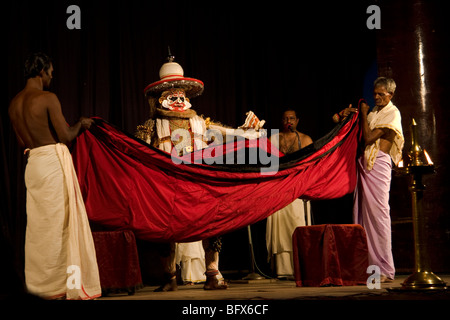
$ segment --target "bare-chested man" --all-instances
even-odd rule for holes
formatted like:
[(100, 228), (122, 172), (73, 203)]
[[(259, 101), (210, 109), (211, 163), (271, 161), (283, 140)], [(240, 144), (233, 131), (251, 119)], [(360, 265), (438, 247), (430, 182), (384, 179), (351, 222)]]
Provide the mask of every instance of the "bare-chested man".
[[(25, 64), (26, 87), (14, 97), (10, 104), (9, 115), (20, 145), (27, 149), (28, 157), (25, 175), (27, 194), (27, 225), (25, 247), (25, 276), (28, 291), (47, 299), (61, 298), (76, 299), (89, 299), (97, 297), (101, 294), (95, 251), (84, 205), (80, 192), (70, 153), (66, 145), (76, 138), (80, 131), (89, 128), (94, 120), (82, 117), (74, 126), (68, 126), (62, 112), (59, 100), (55, 94), (44, 90), (48, 88), (52, 79), (53, 66), (49, 57), (41, 53), (30, 55)], [(81, 286), (76, 285), (72, 287), (67, 284), (68, 266), (78, 268), (81, 274)]]
[(273, 135), (270, 139), (272, 144), (274, 144), (282, 153), (287, 154), (297, 151), (303, 148), (312, 143), (312, 140), (309, 136), (298, 131), (297, 128), (299, 122), (299, 118), (297, 116), (296, 111), (292, 110), (286, 110), (283, 114), (281, 119), (282, 123), (282, 129), (280, 133), (276, 135)]
[(49, 88), (52, 78), (53, 66), (49, 58), (43, 54), (37, 54), (29, 58), (26, 63), (25, 69), (26, 87), (11, 101), (9, 109), (9, 115), (19, 142), (22, 147), (31, 149), (60, 142), (66, 144), (70, 143), (79, 133), (81, 129), (88, 129), (94, 120), (87, 118), (82, 118), (74, 125), (70, 127), (67, 124), (62, 112), (60, 103), (58, 98), (54, 93), (43, 90)]
[[(311, 204), (300, 199), (297, 199), (288, 205), (267, 218), (266, 231), (266, 244), (268, 252), (268, 258), (273, 260), (274, 270), (278, 278), (284, 278), (293, 279), (294, 277), (292, 238), (292, 234), (296, 227), (306, 225), (305, 216), (305, 206), (308, 211)], [(286, 110), (283, 114), (281, 120), (282, 127), (280, 133), (270, 137), (271, 143), (278, 147), (278, 149), (286, 155), (297, 151), (313, 143), (311, 138), (307, 135), (298, 131), (299, 118), (294, 110)]]

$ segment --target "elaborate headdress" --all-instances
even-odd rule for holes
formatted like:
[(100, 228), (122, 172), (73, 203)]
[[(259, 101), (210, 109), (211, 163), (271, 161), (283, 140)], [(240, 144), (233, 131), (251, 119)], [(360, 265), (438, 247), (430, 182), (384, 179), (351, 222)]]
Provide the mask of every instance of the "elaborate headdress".
[(147, 86), (144, 90), (144, 94), (148, 97), (159, 97), (161, 93), (172, 88), (180, 88), (184, 89), (185, 93), (188, 98), (193, 98), (201, 95), (204, 89), (204, 85), (203, 82), (197, 79), (184, 77), (184, 72), (182, 67), (177, 63), (173, 61), (175, 57), (171, 54), (169, 48), (169, 53), (168, 62), (163, 64), (159, 72), (160, 80), (152, 83)]

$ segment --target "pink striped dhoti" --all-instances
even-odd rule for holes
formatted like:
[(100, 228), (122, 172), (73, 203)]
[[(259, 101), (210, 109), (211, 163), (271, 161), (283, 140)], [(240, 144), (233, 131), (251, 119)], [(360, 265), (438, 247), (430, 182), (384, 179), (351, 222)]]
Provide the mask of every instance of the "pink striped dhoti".
[(392, 161), (390, 156), (379, 150), (372, 170), (367, 170), (363, 154), (358, 161), (358, 166), (357, 185), (354, 195), (354, 223), (359, 224), (365, 229), (367, 236), (369, 259), (369, 265), (377, 265), (380, 269), (381, 274), (393, 279), (395, 275), (395, 270), (392, 252), (391, 241), (391, 225), (389, 199), (389, 195), (391, 180)]

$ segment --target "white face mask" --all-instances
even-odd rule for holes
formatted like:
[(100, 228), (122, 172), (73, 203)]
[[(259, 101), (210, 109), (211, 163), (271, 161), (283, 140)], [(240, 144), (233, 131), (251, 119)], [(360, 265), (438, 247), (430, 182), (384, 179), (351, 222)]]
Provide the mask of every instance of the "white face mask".
[(163, 107), (172, 111), (184, 111), (188, 109), (192, 106), (190, 103), (188, 98), (186, 97), (184, 92), (180, 90), (181, 91), (175, 91), (171, 93), (163, 100), (161, 104)]

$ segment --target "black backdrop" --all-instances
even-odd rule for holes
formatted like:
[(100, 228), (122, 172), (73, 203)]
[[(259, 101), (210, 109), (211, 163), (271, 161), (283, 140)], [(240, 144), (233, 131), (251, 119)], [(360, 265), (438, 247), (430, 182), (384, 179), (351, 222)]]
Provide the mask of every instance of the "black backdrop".
[[(145, 86), (159, 79), (158, 72), (167, 55), (168, 45), (184, 69), (186, 76), (202, 80), (206, 86), (203, 95), (191, 101), (196, 111), (230, 126), (237, 126), (243, 123), (246, 111), (251, 110), (267, 121), (266, 128), (277, 128), (281, 110), (286, 107), (298, 109), (300, 119), (299, 130), (317, 140), (333, 127), (331, 116), (350, 103), (354, 103), (370, 89), (376, 57), (376, 31), (366, 27), (368, 1), (334, 2), (261, 1), (253, 2), (221, 1), (217, 2), (163, 1), (19, 1), (8, 1), (1, 7), (7, 26), (2, 29), (7, 59), (7, 84), (3, 88), (0, 129), (1, 143), (1, 225), (18, 271), (23, 269), (23, 249), (26, 220), (25, 207), (25, 189), (23, 179), (25, 161), (17, 144), (7, 114), (8, 103), (24, 85), (22, 74), (23, 62), (28, 54), (35, 51), (44, 51), (53, 58), (54, 70), (51, 90), (59, 96), (67, 121), (72, 124), (81, 116), (99, 116), (130, 133), (148, 117), (148, 106), (142, 92)], [(315, 204), (315, 222), (347, 222), (350, 214), (348, 205), (325, 202)], [(81, 30), (70, 30), (66, 27), (67, 7), (75, 3), (81, 8)], [(246, 241), (246, 229), (239, 234), (227, 236), (224, 244), (230, 251), (237, 250), (232, 240)], [(264, 252), (264, 242), (263, 221), (256, 229), (258, 251)], [(241, 268), (235, 258), (227, 259), (226, 250), (221, 260), (222, 266), (231, 269)], [(263, 252), (258, 259), (266, 261)], [(242, 257), (248, 255), (244, 247)]]

